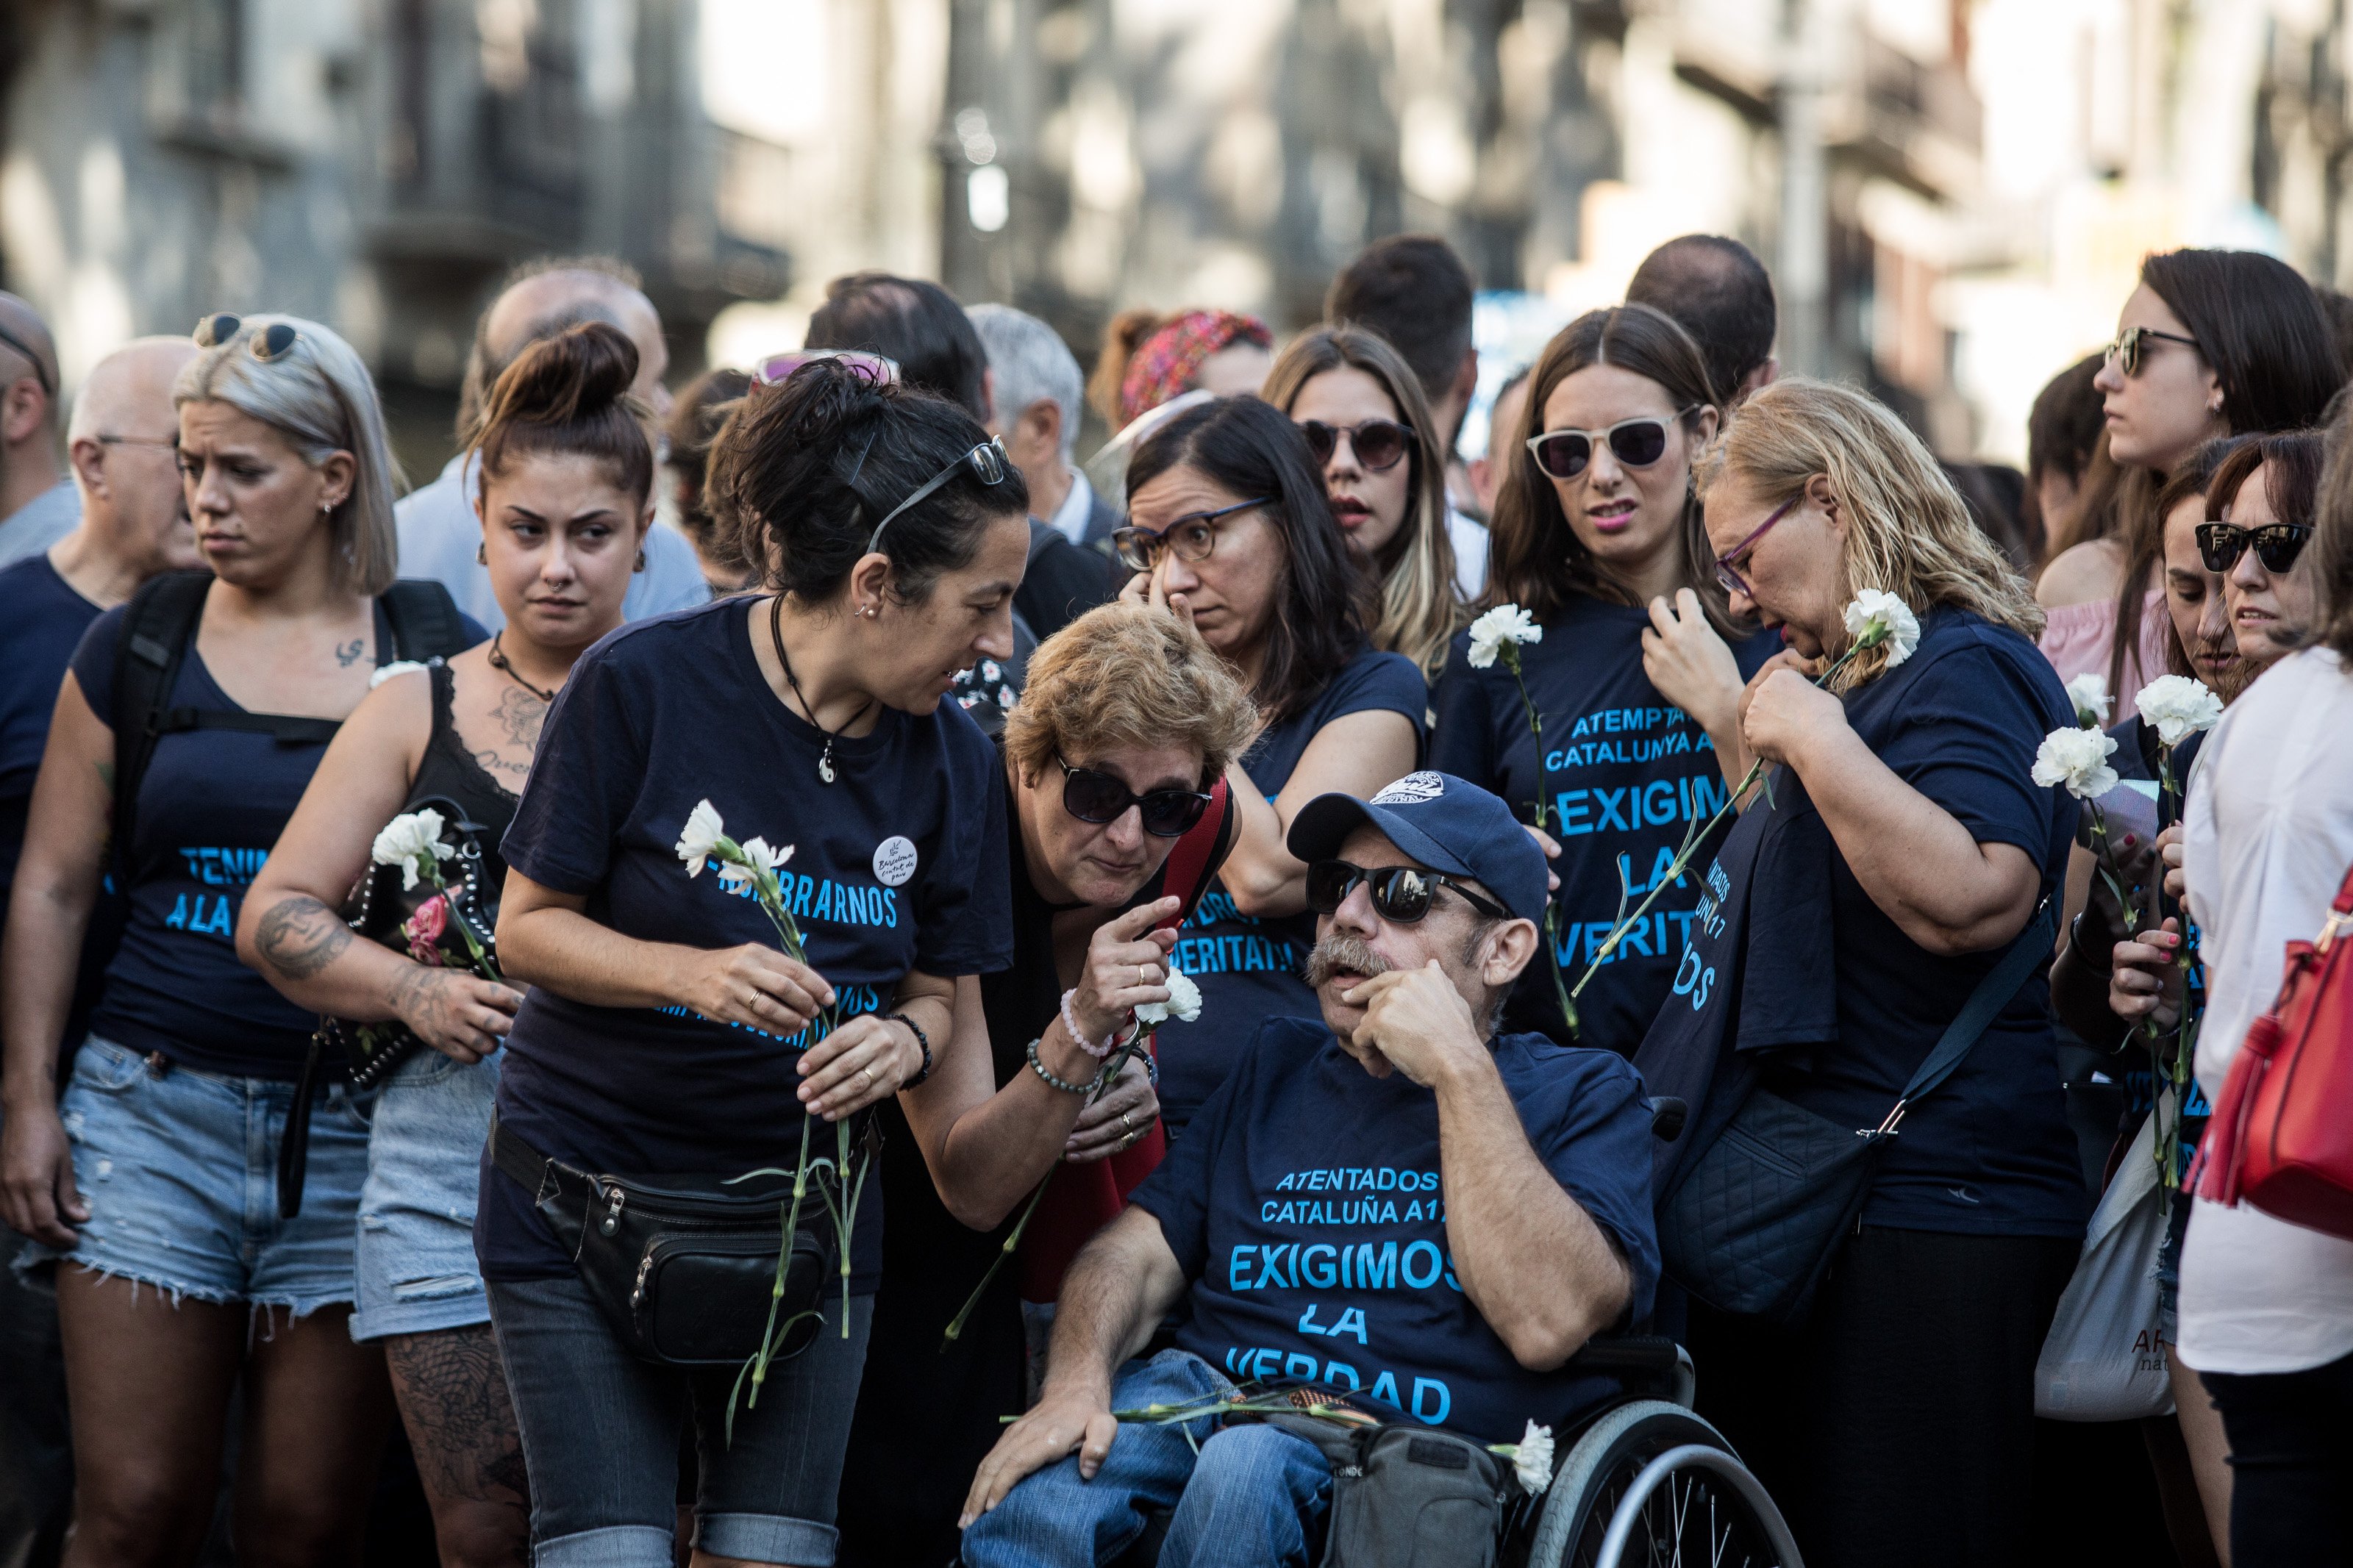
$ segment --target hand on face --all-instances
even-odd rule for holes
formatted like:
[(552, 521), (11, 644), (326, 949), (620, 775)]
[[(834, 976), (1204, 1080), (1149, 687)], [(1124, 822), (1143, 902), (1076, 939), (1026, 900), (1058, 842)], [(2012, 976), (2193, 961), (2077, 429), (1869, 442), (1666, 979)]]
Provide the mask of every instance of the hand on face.
[[(1151, 573), (1122, 596), (1163, 606), (1190, 620), (1210, 647), (1230, 661), (1239, 661), (1262, 641), (1273, 620), (1285, 550), (1278, 526), (1268, 515), (1271, 506), (1232, 511), (1214, 521), (1214, 542), (1208, 556), (1197, 562), (1183, 561), (1175, 548), (1163, 549)], [(1234, 493), (1196, 468), (1179, 464), (1138, 487), (1130, 498), (1129, 525), (1158, 532), (1168, 531), (1180, 520), (1232, 507), (1256, 498)]]
[(1848, 729), (1843, 703), (1788, 665), (1761, 673), (1745, 697), (1742, 713), (1742, 735), (1752, 754), (1768, 762), (1797, 765), (1808, 749), (1824, 738)]
[(1486, 1055), (1468, 1004), (1436, 958), (1419, 968), (1389, 970), (1344, 992), (1341, 1000), (1365, 1011), (1353, 1031), (1354, 1054), (1377, 1076), (1386, 1077), (1392, 1068), (1424, 1088), (1432, 1087), (1451, 1064)]

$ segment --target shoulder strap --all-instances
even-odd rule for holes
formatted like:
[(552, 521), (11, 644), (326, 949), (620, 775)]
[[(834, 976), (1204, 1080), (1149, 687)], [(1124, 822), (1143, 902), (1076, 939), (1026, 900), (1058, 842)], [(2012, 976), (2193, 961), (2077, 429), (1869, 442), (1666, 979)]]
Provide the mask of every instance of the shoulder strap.
[(396, 659), (421, 661), (454, 656), (470, 645), (460, 615), (446, 586), (438, 579), (402, 579), (390, 585), (380, 598), (391, 628)]
[(1233, 819), (1227, 780), (1221, 774), (1212, 785), (1209, 803), (1199, 821), (1178, 839), (1165, 865), (1161, 896), (1177, 896), (1181, 907), (1156, 929), (1175, 929), (1188, 918), (1231, 847)]
[(2058, 903), (2047, 898), (1995, 967), (1981, 979), (1936, 1047), (1913, 1077), (1879, 1131), (1892, 1132), (1908, 1105), (1934, 1091), (1957, 1069), (1982, 1034), (2032, 973), (2048, 961), (2057, 934)]
[(195, 633), (214, 574), (206, 569), (164, 573), (139, 587), (130, 602), (118, 637), (111, 719), (115, 736), (116, 762), (113, 786), (112, 839), (119, 854), (127, 857), (132, 836), (139, 787), (165, 727), (169, 698)]

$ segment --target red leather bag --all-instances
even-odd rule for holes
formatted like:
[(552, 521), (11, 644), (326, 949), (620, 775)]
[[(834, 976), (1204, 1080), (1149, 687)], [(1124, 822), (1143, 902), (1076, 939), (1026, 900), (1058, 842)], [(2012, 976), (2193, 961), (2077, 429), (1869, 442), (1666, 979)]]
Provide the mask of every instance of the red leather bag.
[(2199, 1197), (2228, 1206), (2242, 1201), (2292, 1224), (2353, 1240), (2353, 871), (2349, 871), (2316, 940), (2288, 942), (2283, 983), (2272, 1009), (2254, 1022), (2232, 1065), (2201, 1145), (2192, 1184)]

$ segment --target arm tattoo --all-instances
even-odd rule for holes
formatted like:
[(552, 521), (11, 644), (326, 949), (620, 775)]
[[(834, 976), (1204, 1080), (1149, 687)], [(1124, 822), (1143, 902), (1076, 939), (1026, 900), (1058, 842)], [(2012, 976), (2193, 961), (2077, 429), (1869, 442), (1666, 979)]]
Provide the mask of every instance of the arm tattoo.
[(348, 668), (362, 657), (365, 646), (364, 639), (354, 639), (348, 643), (336, 646), (335, 656), (340, 667)]
[(264, 914), (255, 939), (259, 949), (273, 967), (289, 979), (301, 980), (315, 976), (335, 960), (350, 943), (353, 933), (334, 911), (316, 898), (300, 895), (282, 900)]

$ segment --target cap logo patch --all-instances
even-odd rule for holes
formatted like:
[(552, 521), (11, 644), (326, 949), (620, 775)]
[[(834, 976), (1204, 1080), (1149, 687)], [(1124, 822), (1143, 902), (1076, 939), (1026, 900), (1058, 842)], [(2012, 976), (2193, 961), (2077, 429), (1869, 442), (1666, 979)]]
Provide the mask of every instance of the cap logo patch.
[(1441, 797), (1444, 788), (1443, 776), (1435, 771), (1421, 771), (1407, 774), (1388, 785), (1372, 798), (1371, 804), (1378, 805), (1419, 803)]

